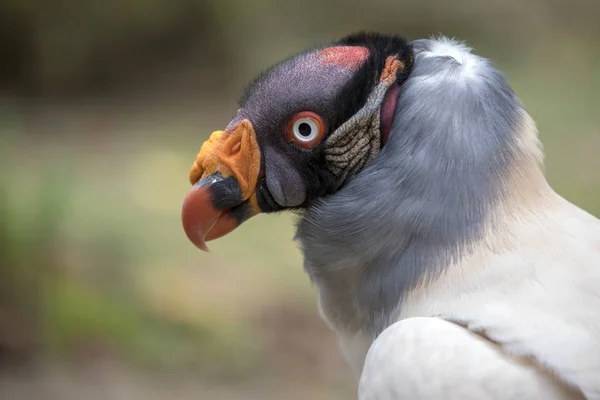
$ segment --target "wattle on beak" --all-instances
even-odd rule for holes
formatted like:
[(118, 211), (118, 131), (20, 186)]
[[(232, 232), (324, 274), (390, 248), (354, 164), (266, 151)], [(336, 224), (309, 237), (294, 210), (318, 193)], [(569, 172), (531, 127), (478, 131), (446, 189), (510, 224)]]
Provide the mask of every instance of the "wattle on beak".
[(193, 186), (187, 193), (182, 209), (182, 223), (187, 236), (192, 243), (204, 251), (208, 251), (206, 242), (228, 234), (249, 218), (260, 212), (255, 192), (260, 172), (260, 153), (254, 129), (249, 120), (242, 120), (229, 130), (213, 132), (208, 140), (204, 142), (190, 171), (189, 178)]

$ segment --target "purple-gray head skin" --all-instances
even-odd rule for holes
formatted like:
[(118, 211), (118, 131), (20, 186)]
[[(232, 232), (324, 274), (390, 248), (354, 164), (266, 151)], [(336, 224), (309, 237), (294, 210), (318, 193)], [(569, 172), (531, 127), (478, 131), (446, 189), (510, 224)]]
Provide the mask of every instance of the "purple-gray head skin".
[(351, 179), (376, 158), (386, 139), (391, 127), (399, 89), (409, 75), (413, 61), (412, 49), (403, 37), (372, 34), (355, 34), (325, 46), (318, 47), (293, 56), (267, 69), (248, 86), (240, 102), (238, 113), (223, 131), (217, 131), (204, 143), (190, 172), (191, 188), (184, 203), (182, 215), (185, 230), (190, 240), (201, 249), (206, 249), (205, 242), (226, 234), (254, 215), (263, 212), (307, 209), (317, 200), (340, 191)]

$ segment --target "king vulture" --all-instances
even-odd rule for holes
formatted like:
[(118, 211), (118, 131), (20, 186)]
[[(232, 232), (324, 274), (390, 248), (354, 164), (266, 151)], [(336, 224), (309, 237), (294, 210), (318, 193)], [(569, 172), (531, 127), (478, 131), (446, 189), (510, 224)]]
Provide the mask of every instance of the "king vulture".
[(360, 400), (415, 399), (600, 399), (600, 220), (561, 197), (550, 187), (543, 173), (543, 154), (534, 123), (500, 71), (461, 42), (443, 37), (410, 41), (395, 35), (356, 33), (335, 42), (299, 53), (267, 69), (246, 87), (237, 114), (224, 130), (214, 132), (202, 146), (189, 175), (192, 186), (182, 206), (182, 221), (187, 236), (197, 247), (206, 250), (206, 242), (227, 234), (253, 215), (291, 210), (298, 215), (296, 239), (303, 253), (305, 270), (318, 289), (319, 313), (340, 338), (342, 351), (356, 376)]

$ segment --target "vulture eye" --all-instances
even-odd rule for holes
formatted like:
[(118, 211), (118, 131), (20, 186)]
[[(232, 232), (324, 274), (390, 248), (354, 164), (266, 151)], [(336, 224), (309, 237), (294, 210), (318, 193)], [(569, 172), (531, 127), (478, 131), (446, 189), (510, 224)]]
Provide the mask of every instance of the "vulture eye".
[(298, 145), (305, 148), (310, 148), (318, 144), (323, 138), (325, 130), (323, 120), (316, 114), (312, 112), (300, 112), (293, 117), (288, 126), (287, 133), (289, 139)]

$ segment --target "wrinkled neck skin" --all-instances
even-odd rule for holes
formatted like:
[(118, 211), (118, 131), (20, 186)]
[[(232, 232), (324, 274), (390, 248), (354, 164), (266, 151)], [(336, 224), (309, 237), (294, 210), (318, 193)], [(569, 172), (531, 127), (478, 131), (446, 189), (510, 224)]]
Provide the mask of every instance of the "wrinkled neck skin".
[(524, 222), (523, 216), (551, 201), (553, 194), (544, 177), (541, 166), (542, 154), (534, 124), (500, 73), (487, 61), (472, 54), (462, 45), (448, 41), (424, 40), (413, 42), (416, 59), (414, 70), (400, 92), (389, 140), (376, 158), (340, 190), (310, 206), (299, 219), (296, 236), (304, 255), (306, 272), (318, 287), (321, 314), (333, 329), (346, 336), (358, 333), (374, 338), (399, 316), (404, 296), (416, 286), (425, 287), (448, 269), (460, 264), (489, 243), (485, 238), (507, 229), (507, 225)]

